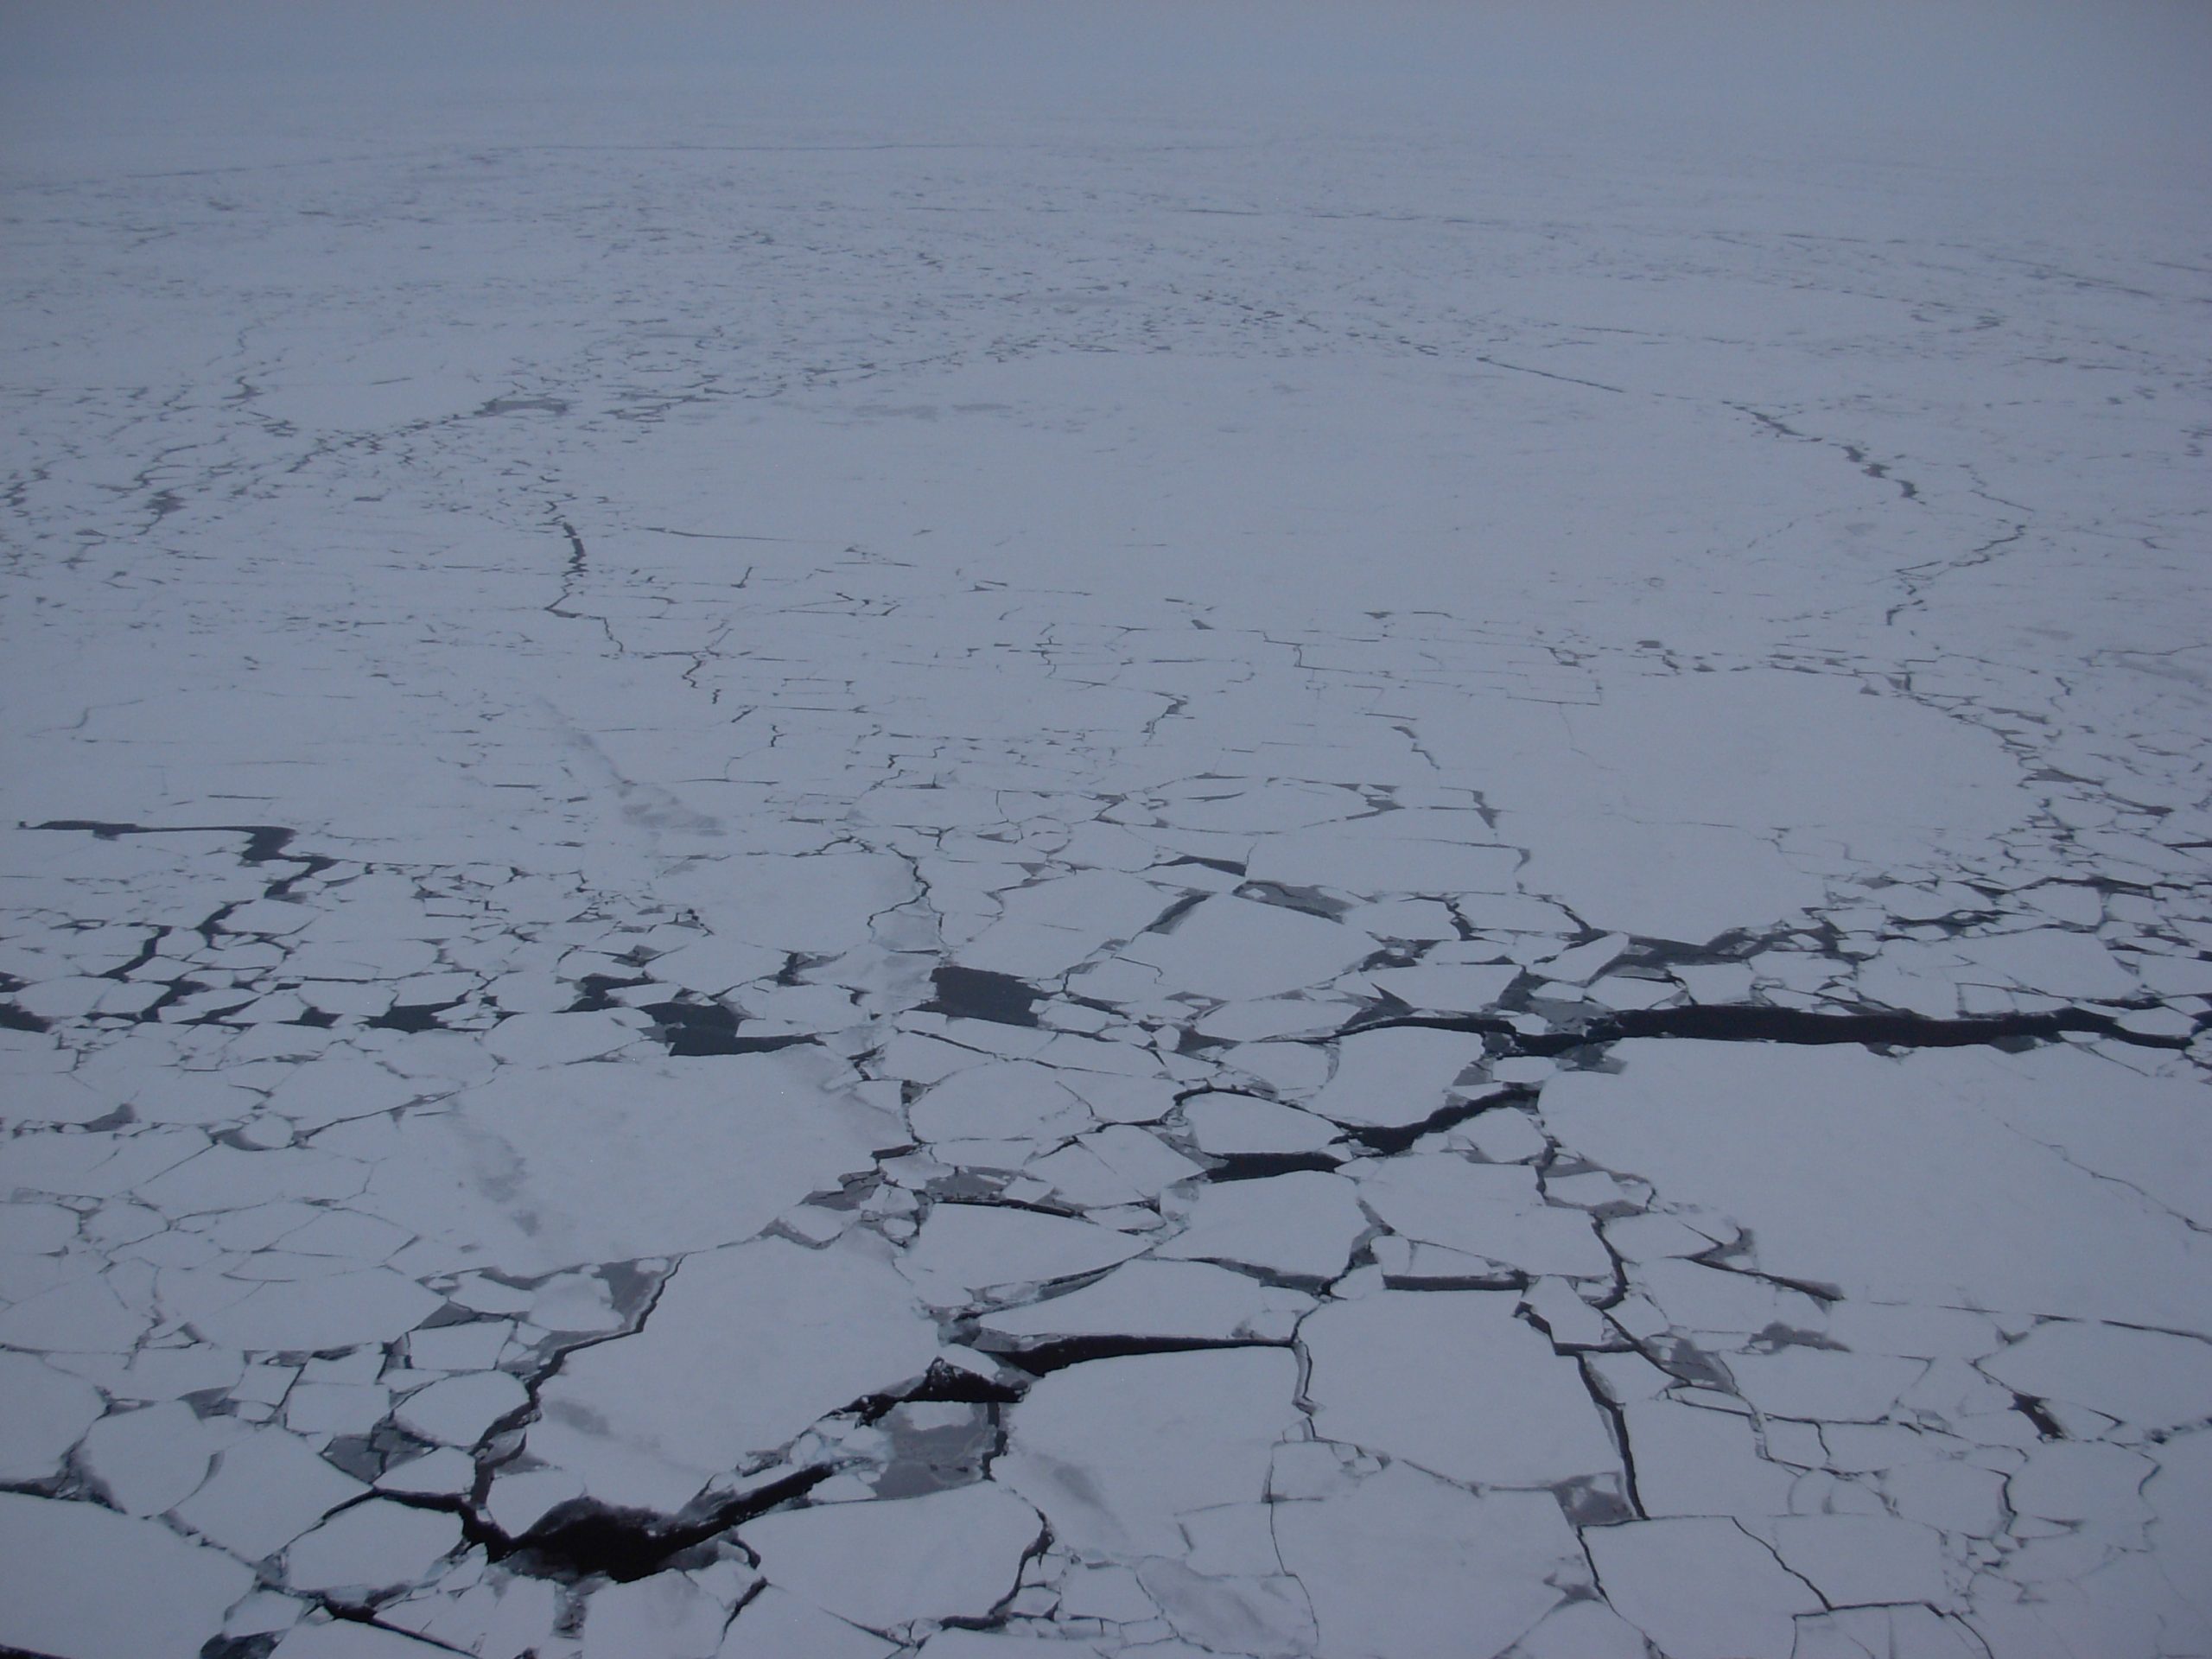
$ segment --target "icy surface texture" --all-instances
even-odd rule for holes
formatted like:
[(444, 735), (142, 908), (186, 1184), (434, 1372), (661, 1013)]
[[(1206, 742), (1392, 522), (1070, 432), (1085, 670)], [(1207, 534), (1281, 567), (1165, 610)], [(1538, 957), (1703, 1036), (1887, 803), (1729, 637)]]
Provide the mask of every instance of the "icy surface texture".
[(1633, 30), (1575, 78), (1575, 43), (1342, 15), (1058, 23), (963, 65), (972, 34), (764, 32), (703, 76), (569, 43), (559, 73), (459, 54), (442, 90), (382, 56), (324, 79), (287, 23), (253, 74), (10, 93), (0, 613), (0, 1647), (65, 1659), (867, 1659), (1204, 1654), (1341, 1659), (2130, 1659), (2212, 1653), (2212, 831), (2203, 442), (2212, 427), (2201, 151), (2068, 149), (2004, 121), (1978, 138), (1840, 35), (1813, 41), (1891, 101), (1847, 119), (1812, 93), (1694, 109), (1733, 69), (1644, 99)]

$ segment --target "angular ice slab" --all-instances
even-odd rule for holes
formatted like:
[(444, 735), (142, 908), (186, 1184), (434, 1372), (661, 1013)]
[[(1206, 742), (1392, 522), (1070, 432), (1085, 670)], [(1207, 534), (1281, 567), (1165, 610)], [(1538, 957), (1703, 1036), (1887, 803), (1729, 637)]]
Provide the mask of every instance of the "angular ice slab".
[(1179, 1556), (1186, 1548), (1181, 1518), (1224, 1504), (1256, 1503), (1265, 1494), (1274, 1446), (1290, 1431), (1298, 1414), (1292, 1400), (1299, 1366), (1286, 1349), (1238, 1349), (1102, 1359), (1070, 1367), (1039, 1380), (1009, 1416), (1008, 1446), (997, 1476), (1039, 1508), (1064, 1546), (1087, 1558), (1134, 1561), (1149, 1556)]
[(772, 1239), (689, 1257), (664, 1287), (643, 1331), (577, 1351), (539, 1391), (541, 1416), (527, 1434), (531, 1455), (577, 1474), (594, 1499), (670, 1513), (680, 1510), (712, 1478), (778, 1451), (820, 1418), (868, 1394), (894, 1387), (926, 1371), (938, 1350), (938, 1333), (891, 1267), (851, 1249), (810, 1251)]
[(1406, 1461), (1450, 1480), (1491, 1488), (1548, 1488), (1580, 1480), (1619, 1478), (1622, 1463), (1602, 1414), (1584, 1386), (1573, 1361), (1557, 1357), (1540, 1333), (1516, 1319), (1514, 1295), (1484, 1292), (1385, 1292), (1324, 1307), (1303, 1321), (1299, 1333), (1313, 1365), (1306, 1391), (1315, 1403), (1314, 1426), (1324, 1437)]

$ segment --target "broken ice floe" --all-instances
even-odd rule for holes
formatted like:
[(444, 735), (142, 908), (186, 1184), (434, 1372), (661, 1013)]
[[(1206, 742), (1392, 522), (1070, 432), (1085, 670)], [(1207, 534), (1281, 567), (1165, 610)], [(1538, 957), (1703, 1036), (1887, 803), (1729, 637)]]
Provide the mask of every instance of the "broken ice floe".
[[(1467, 219), (1462, 149), (1283, 137), (1289, 170), (1069, 113), (1042, 170), (1033, 143), (907, 148), (895, 111), (820, 146), (728, 101), (751, 149), (471, 143), (427, 171), (380, 137), (191, 175), (15, 159), (28, 307), (10, 560), (10, 753), (0, 968), (1, 1645), (73, 1659), (1095, 1655), (2190, 1655), (2212, 1645), (2212, 1387), (2202, 1086), (2212, 967), (2188, 387), (2161, 368), (2192, 297), (2186, 214), (2054, 250), (2049, 203), (1978, 186), (1971, 215), (1905, 193), (1872, 241), (1839, 195), (1789, 174), (1805, 235), (1775, 236), (1764, 186), (1725, 168), (1691, 214), (1663, 166), (1624, 231), (1509, 143)], [(461, 280), (414, 244), (466, 219), (513, 280)], [(1138, 211), (1108, 282), (1068, 237)], [(590, 197), (590, 279), (558, 234)], [(1437, 303), (1438, 270), (1471, 270), (1476, 308)], [(1720, 334), (1681, 294), (1746, 296)]]

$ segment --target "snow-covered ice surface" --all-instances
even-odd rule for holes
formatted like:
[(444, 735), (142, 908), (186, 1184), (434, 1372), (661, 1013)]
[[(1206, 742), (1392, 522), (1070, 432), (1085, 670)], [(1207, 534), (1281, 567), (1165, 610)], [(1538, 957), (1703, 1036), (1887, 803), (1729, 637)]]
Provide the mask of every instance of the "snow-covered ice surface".
[[(1208, 1654), (1390, 1659), (2105, 1659), (2212, 1654), (2212, 614), (2206, 603), (2212, 257), (2198, 126), (2139, 144), (2165, 67), (2202, 79), (2203, 32), (1965, 52), (1970, 32), (1878, 49), (1832, 14), (1797, 46), (1896, 98), (1855, 117), (1802, 76), (1764, 102), (1648, 29), (1611, 42), (1614, 79), (1562, 72), (1591, 41), (1503, 34), (1511, 85), (1478, 23), (1350, 13), (1057, 17), (963, 67), (1011, 15), (882, 22), (891, 45), (719, 29), (682, 74), (621, 54), (449, 78), (264, 61), (242, 76), (9, 84), (0, 652), (0, 1649), (70, 1659), (843, 1659)], [(1627, 96), (1649, 48), (1687, 79), (1656, 103)], [(1907, 60), (1956, 48), (1960, 87), (1909, 83)]]

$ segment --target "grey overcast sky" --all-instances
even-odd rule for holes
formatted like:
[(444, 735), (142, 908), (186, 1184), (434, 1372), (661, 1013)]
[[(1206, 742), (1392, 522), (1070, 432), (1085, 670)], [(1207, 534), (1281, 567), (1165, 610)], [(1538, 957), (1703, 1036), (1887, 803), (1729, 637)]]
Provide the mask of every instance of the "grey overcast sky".
[(801, 88), (833, 99), (900, 95), (941, 100), (942, 109), (1096, 105), (1387, 123), (1527, 110), (1753, 135), (1787, 129), (1840, 139), (1910, 127), (1948, 144), (2025, 144), (2055, 155), (2212, 156), (2212, 8), (2196, 0), (2051, 0), (1813, 4), (1698, 0), (1665, 5), (1368, 3), (1329, 6), (1243, 0), (986, 3), (712, 5), (671, 0), (635, 5), (391, 0), (368, 4), (8, 0), (0, 6), (0, 87), (11, 127), (103, 115), (99, 83), (128, 82), (132, 109), (242, 79), (269, 98), (327, 84), (553, 84), (575, 73), (715, 82), (762, 99)]

